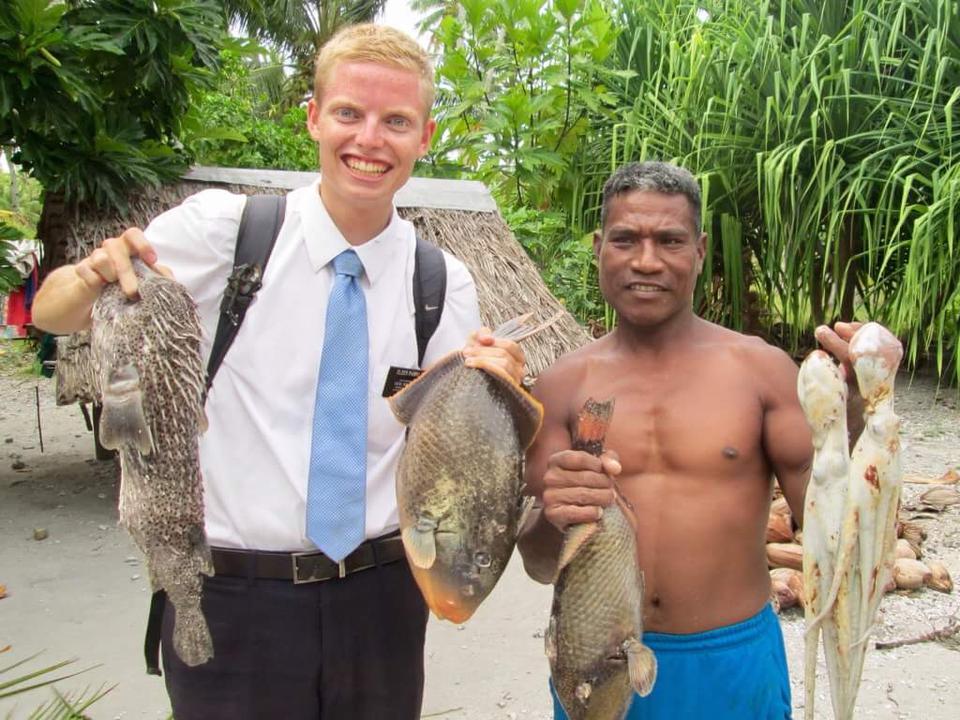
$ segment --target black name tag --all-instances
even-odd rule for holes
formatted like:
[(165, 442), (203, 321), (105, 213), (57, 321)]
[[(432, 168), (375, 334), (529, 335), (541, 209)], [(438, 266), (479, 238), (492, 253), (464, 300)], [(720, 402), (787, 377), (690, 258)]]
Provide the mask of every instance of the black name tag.
[(406, 368), (391, 366), (388, 371), (382, 394), (383, 397), (390, 397), (401, 390), (421, 375), (422, 369)]

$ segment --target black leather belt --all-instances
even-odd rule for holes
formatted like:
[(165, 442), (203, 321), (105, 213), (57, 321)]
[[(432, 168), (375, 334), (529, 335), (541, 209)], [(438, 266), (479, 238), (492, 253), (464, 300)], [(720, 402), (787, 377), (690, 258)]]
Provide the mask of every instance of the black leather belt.
[(266, 579), (289, 580), (296, 584), (315, 582), (344, 577), (349, 574), (384, 564), (395, 562), (404, 558), (403, 545), (399, 534), (366, 541), (340, 562), (333, 561), (320, 551), (294, 552), (269, 552), (212, 547), (211, 551), (216, 575)]

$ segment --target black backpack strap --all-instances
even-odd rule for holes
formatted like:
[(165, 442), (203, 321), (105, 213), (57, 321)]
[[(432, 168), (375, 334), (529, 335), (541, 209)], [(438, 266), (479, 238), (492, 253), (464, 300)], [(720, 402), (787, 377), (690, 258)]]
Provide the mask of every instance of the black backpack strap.
[(430, 242), (423, 240), (417, 235), (416, 243), (415, 266), (413, 280), (413, 292), (415, 308), (415, 326), (418, 350), (418, 367), (422, 367), (423, 361), (427, 346), (439, 323), (443, 310), (446, 285), (446, 265), (442, 250)]
[(227, 282), (220, 308), (220, 316), (208, 364), (206, 387), (208, 391), (225, 355), (233, 341), (248, 309), (260, 287), (264, 271), (284, 219), (286, 197), (282, 195), (255, 195), (247, 198), (238, 230), (233, 270)]
[(152, 593), (144, 644), (144, 651), (147, 674), (161, 676), (160, 661), (160, 651), (162, 628), (162, 623), (166, 601), (166, 593), (162, 589)]

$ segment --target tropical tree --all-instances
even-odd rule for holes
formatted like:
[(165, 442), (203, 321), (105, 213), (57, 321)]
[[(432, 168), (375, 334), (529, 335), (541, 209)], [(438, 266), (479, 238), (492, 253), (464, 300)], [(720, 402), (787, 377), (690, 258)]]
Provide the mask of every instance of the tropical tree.
[[(960, 18), (957, 0), (609, 0), (595, 6), (577, 3), (581, 17), (602, 13), (616, 43), (603, 57), (604, 68), (576, 74), (577, 82), (566, 82), (562, 67), (566, 14), (573, 4), (535, 0), (515, 4), (481, 0), (454, 4), (421, 0), (442, 55), (438, 68), (443, 136), (436, 150), (494, 188), (500, 207), (522, 237), (526, 228), (539, 237), (526, 242), (548, 277), (570, 262), (572, 243), (598, 225), (602, 183), (615, 166), (637, 159), (667, 159), (688, 167), (698, 176), (704, 191), (703, 221), (713, 245), (696, 297), (699, 311), (716, 321), (766, 335), (793, 348), (809, 340), (813, 325), (841, 317), (881, 320), (907, 341), (910, 361), (933, 356), (942, 370), (952, 360), (959, 373), (960, 257), (954, 246), (954, 229), (960, 222), (960, 136), (954, 129), (954, 109), (960, 96)], [(554, 98), (579, 85), (590, 91), (569, 93), (575, 119), (582, 110), (584, 130), (573, 129), (559, 146), (550, 141), (558, 126)], [(546, 29), (553, 34), (538, 49), (541, 64), (523, 65), (525, 41)], [(589, 314), (602, 304), (581, 284), (576, 307)], [(546, 91), (537, 90), (541, 74), (549, 76)], [(555, 281), (552, 286), (563, 294), (571, 288)], [(577, 27), (571, 37), (590, 37)]]
[(257, 62), (251, 63), (251, 51), (247, 43), (231, 40), (221, 52), (221, 62), (215, 86), (195, 92), (191, 106), (182, 122), (181, 138), (186, 151), (198, 165), (316, 171), (317, 165), (316, 145), (306, 131), (306, 111), (304, 105), (279, 106), (273, 102), (264, 84), (258, 76)]
[(224, 0), (223, 5), (229, 21), (243, 32), (277, 51), (284, 64), (264, 63), (261, 67), (264, 80), (264, 90), (286, 107), (297, 104), (307, 97), (313, 86), (313, 62), (317, 53), (336, 31), (346, 25), (371, 21), (381, 12), (387, 0)]
[(0, 144), (18, 147), (14, 160), (44, 185), (46, 195), (38, 236), (45, 241), (45, 267), (64, 263), (64, 248), (55, 242), (66, 235), (61, 228), (85, 204), (123, 206), (127, 192), (179, 176), (189, 159), (179, 150), (178, 133), (181, 119), (189, 104), (191, 88), (210, 82), (217, 63), (218, 44), (224, 32), (224, 18), (215, 0), (10, 0), (0, 5)]
[[(805, 0), (689, 2), (650, 0), (618, 3), (623, 32), (613, 62), (637, 73), (619, 89), (622, 122), (601, 138), (604, 168), (639, 157), (672, 158), (698, 172), (707, 195), (704, 219), (713, 237), (715, 262), (704, 277), (703, 298), (716, 317), (735, 325), (784, 326), (792, 343), (815, 324), (838, 317), (868, 317), (885, 322), (907, 340), (911, 360), (931, 351), (941, 367), (948, 353), (958, 357), (957, 319), (960, 308), (960, 260), (954, 250), (954, 228), (960, 220), (960, 137), (953, 130), (953, 112), (960, 95), (960, 19), (957, 0), (852, 0), (840, 4)], [(590, 155), (584, 156), (584, 169), (597, 168)]]
[(579, 183), (570, 164), (587, 136), (598, 123), (610, 122), (614, 99), (605, 86), (616, 73), (603, 65), (615, 45), (616, 34), (603, 4), (595, 0), (469, 0), (457, 3), (422, 1), (415, 6), (426, 13), (424, 27), (431, 31), (435, 47), (438, 92), (437, 105), (438, 130), (424, 169), (434, 175), (467, 175), (486, 182), (518, 238), (543, 269), (548, 284), (582, 320), (603, 312), (593, 288), (591, 253), (582, 228), (567, 210), (576, 200)]

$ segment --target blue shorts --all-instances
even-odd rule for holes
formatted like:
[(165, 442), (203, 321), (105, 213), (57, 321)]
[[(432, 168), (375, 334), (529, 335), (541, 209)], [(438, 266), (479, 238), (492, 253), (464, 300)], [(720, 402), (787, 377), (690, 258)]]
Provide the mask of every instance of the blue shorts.
[[(652, 693), (645, 698), (635, 696), (625, 720), (679, 720), (709, 718), (713, 720), (790, 720), (792, 711), (790, 688), (783, 638), (777, 616), (768, 604), (753, 617), (732, 625), (694, 634), (645, 633), (643, 639), (657, 656), (658, 674)], [(551, 683), (555, 720), (569, 720), (558, 700)]]

